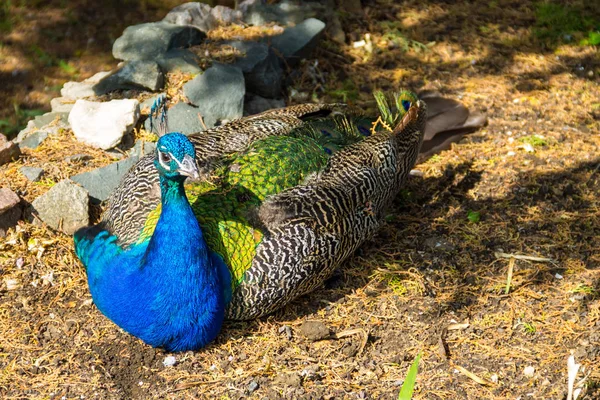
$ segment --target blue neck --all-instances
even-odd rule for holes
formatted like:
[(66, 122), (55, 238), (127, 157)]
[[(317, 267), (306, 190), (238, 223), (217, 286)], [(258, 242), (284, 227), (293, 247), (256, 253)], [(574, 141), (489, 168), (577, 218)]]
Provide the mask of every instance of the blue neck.
[(182, 178), (168, 178), (161, 176), (162, 211), (153, 235), (148, 243), (133, 246), (122, 254), (122, 259), (110, 261), (115, 272), (106, 271), (105, 282), (98, 281), (96, 289), (92, 293), (99, 308), (119, 326), (153, 346), (162, 347), (169, 351), (182, 351), (193, 350), (203, 347), (214, 339), (221, 329), (228, 294), (222, 290), (231, 286), (222, 270), (228, 271), (222, 260), (208, 249), (199, 225), (185, 194)]

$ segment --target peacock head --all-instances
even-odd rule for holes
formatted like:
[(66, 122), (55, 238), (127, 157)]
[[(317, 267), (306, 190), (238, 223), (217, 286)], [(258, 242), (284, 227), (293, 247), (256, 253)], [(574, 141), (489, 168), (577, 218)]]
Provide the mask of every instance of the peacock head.
[(194, 146), (184, 134), (174, 132), (163, 135), (158, 141), (157, 146), (157, 154), (154, 163), (160, 175), (170, 179), (183, 178), (190, 177), (196, 179), (199, 175), (195, 159), (195, 150)]

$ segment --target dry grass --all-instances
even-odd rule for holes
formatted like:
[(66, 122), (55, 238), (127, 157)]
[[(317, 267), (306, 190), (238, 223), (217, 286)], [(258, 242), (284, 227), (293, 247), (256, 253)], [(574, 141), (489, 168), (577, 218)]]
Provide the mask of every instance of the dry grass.
[[(322, 289), (297, 300), (272, 316), (251, 322), (227, 322), (217, 342), (200, 352), (177, 354), (175, 367), (163, 367), (164, 352), (152, 349), (118, 329), (96, 310), (87, 291), (84, 271), (74, 255), (70, 237), (24, 223), (0, 242), (0, 393), (2, 398), (184, 398), (395, 398), (408, 367), (418, 352), (423, 351), (415, 395), (417, 399), (464, 399), (566, 398), (567, 358), (572, 352), (589, 374), (587, 399), (600, 397), (600, 308), (599, 205), (600, 191), (598, 113), (600, 63), (596, 49), (561, 45), (548, 52), (530, 34), (532, 6), (527, 3), (517, 10), (484, 2), (467, 5), (434, 5), (412, 1), (368, 7), (366, 18), (345, 20), (344, 27), (351, 40), (360, 40), (369, 31), (374, 51), (324, 42), (315, 59), (305, 63), (294, 88), (321, 101), (339, 101), (342, 95), (366, 110), (374, 108), (369, 94), (373, 88), (394, 89), (401, 85), (416, 89), (437, 89), (489, 115), (489, 126), (418, 166), (424, 177), (412, 178), (393, 206), (378, 237), (364, 245)], [(50, 183), (111, 162), (110, 156), (77, 143), (66, 130), (17, 162), (0, 167), (0, 185), (18, 191), (29, 202), (49, 188)], [(421, 43), (437, 42), (426, 51), (392, 49), (380, 21), (400, 21), (403, 34)], [(330, 339), (310, 343), (302, 336), (300, 326), (306, 320), (319, 320), (333, 332)], [(17, 170), (22, 165), (41, 166), (47, 170), (46, 183), (27, 183)], [(551, 258), (550, 263), (494, 257), (497, 252)], [(86, 164), (69, 165), (64, 157), (81, 152), (95, 157)], [(169, 77), (170, 96), (177, 96), (186, 77)], [(514, 265), (509, 294), (505, 294), (509, 264)], [(468, 212), (480, 212), (479, 222), (469, 222)], [(527, 366), (535, 367), (531, 377), (523, 373)]]

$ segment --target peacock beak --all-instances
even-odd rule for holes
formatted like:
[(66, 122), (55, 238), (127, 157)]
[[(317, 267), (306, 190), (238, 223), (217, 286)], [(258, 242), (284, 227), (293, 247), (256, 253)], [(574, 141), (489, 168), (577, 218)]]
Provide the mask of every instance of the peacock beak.
[(185, 155), (181, 163), (178, 162), (178, 171), (181, 175), (189, 177), (193, 179), (198, 179), (199, 175), (198, 168), (194, 159), (188, 155)]

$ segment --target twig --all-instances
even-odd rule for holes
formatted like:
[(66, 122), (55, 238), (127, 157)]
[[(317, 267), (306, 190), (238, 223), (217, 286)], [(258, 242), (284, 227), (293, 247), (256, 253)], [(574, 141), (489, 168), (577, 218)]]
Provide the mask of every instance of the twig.
[(495, 252), (494, 254), (496, 258), (503, 258), (514, 259), (531, 261), (556, 263), (556, 261), (550, 258), (532, 256), (515, 254), (498, 252)]
[(196, 114), (198, 115), (199, 120), (201, 124), (204, 128), (205, 130), (209, 130), (208, 129), (206, 125), (201, 114), (200, 113)]
[(513, 274), (515, 262), (515, 258), (510, 258), (509, 261), (507, 280), (505, 289), (505, 293), (506, 295), (509, 293)]

